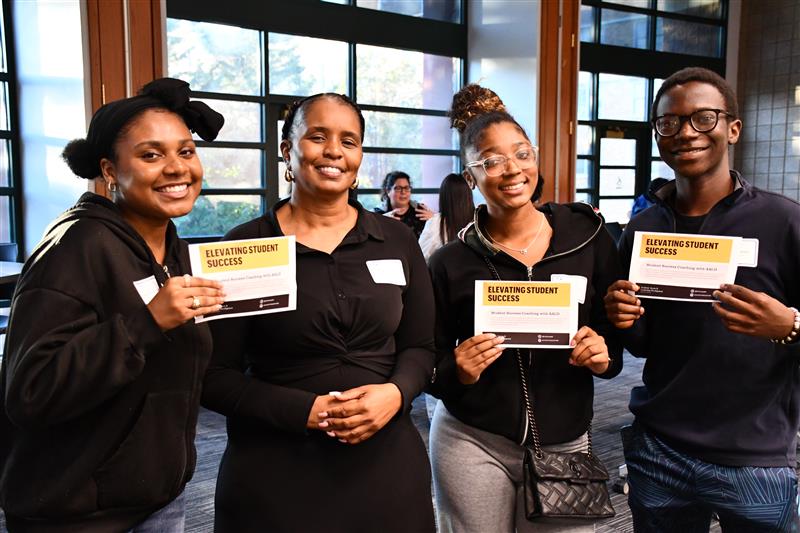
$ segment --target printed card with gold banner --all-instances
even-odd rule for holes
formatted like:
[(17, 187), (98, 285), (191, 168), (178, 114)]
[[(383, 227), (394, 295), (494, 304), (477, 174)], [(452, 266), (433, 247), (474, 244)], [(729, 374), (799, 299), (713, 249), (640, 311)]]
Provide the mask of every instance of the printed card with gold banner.
[(714, 302), (713, 292), (723, 283), (734, 283), (739, 265), (745, 266), (740, 258), (744, 252), (743, 238), (725, 236), (650, 232), (635, 231), (629, 275), (629, 280), (634, 282), (641, 288), (636, 295), (641, 298), (647, 298), (701, 302)]
[(234, 317), (296, 310), (296, 275), (295, 236), (280, 237), (195, 244), (189, 245), (192, 275), (221, 282), (226, 296), (221, 311), (195, 318), (197, 322)]
[(578, 330), (578, 294), (570, 281), (554, 282), (516, 282), (481, 280), (475, 280), (475, 334), (490, 333), (506, 337), (502, 346), (518, 348), (569, 348), (569, 343)]

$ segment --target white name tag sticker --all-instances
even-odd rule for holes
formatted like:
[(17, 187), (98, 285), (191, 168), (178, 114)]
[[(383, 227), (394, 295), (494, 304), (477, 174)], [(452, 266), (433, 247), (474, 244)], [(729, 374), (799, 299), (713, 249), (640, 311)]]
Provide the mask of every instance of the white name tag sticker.
[(366, 265), (374, 282), (381, 284), (390, 284), (402, 286), (407, 285), (402, 263), (399, 259), (385, 259), (383, 260), (374, 260), (366, 261)]
[(587, 277), (579, 275), (557, 274), (551, 274), (551, 282), (567, 282), (572, 284), (572, 291), (580, 305), (585, 303), (585, 299), (587, 287)]
[(738, 266), (745, 267), (757, 267), (758, 259), (759, 240), (754, 238), (742, 238), (739, 245), (737, 259)]
[(149, 304), (158, 292), (159, 288), (158, 282), (157, 282), (155, 277), (151, 275), (149, 277), (133, 282), (133, 284), (145, 304)]

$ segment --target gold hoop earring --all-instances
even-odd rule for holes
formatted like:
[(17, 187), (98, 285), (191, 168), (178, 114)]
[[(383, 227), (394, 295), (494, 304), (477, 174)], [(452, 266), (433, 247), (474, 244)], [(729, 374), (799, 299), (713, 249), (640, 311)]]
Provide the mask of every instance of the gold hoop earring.
[(109, 192), (113, 193), (117, 192), (117, 188), (118, 190), (117, 183), (109, 181), (111, 182), (107, 182), (107, 188)]
[(353, 182), (349, 188), (352, 190), (353, 190), (357, 189), (359, 184), (359, 179), (357, 175)]
[(287, 167), (285, 171), (284, 176), (285, 181), (290, 183), (294, 181), (294, 177), (291, 168)]

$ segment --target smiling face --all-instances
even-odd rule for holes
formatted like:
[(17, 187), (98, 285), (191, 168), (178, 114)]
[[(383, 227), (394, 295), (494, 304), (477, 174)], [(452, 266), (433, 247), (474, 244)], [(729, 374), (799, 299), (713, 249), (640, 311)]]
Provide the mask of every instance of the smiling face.
[(407, 208), (409, 205), (411, 197), (411, 187), (409, 181), (404, 178), (397, 178), (387, 191), (387, 195), (389, 199), (391, 207), (394, 209), (400, 209)]
[(153, 225), (165, 224), (171, 218), (183, 216), (190, 212), (202, 186), (203, 171), (191, 134), (184, 121), (174, 113), (159, 109), (149, 109), (136, 117), (114, 144), (114, 161), (103, 159), (100, 164), (104, 180), (117, 186), (114, 199), (126, 220), (137, 228), (142, 224)]
[(293, 193), (303, 194), (308, 192), (313, 198), (322, 195), (346, 195), (350, 186), (355, 182), (363, 154), (361, 144), (360, 123), (357, 113), (349, 105), (327, 97), (322, 97), (311, 102), (304, 110), (299, 110), (295, 118), (290, 139), (281, 142), (281, 149), (284, 159), (295, 177), (295, 186)]
[(496, 177), (488, 176), (482, 166), (472, 167), (468, 170), (470, 179), (474, 180), (487, 202), (490, 211), (496, 209), (515, 209), (530, 203), (535, 190), (538, 178), (538, 165), (534, 164), (524, 170), (519, 168), (513, 157), (521, 148), (530, 147), (532, 143), (517, 126), (510, 122), (500, 122), (488, 126), (482, 133), (476, 146), (469, 147), (465, 152), (468, 162), (481, 160), (491, 156), (502, 155), (510, 158), (502, 174)]
[[(716, 127), (710, 131), (701, 133), (692, 128), (688, 120), (683, 123), (675, 136), (665, 137), (655, 134), (655, 138), (662, 158), (676, 173), (680, 177), (691, 179), (714, 177), (729, 180), (728, 145), (737, 142), (742, 122), (720, 113)], [(726, 110), (725, 99), (716, 87), (707, 83), (699, 82), (690, 82), (683, 85), (677, 85), (663, 94), (658, 104), (657, 117), (665, 114), (688, 115), (700, 109), (717, 109)]]

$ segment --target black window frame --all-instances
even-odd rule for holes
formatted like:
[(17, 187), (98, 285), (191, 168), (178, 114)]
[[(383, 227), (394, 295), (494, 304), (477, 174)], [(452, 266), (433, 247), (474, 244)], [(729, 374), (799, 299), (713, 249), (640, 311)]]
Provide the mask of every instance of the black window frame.
[[(704, 67), (724, 76), (726, 67), (729, 0), (721, 0), (721, 11), (719, 19), (658, 10), (656, 0), (650, 0), (647, 8), (596, 0), (581, 0), (581, 6), (593, 8), (593, 42), (580, 41), (580, 71), (593, 74), (591, 94), (591, 116), (589, 120), (578, 119), (578, 125), (592, 126), (593, 135), (591, 155), (577, 155), (577, 160), (591, 160), (589, 188), (574, 189), (576, 194), (588, 194), (593, 205), (599, 205), (600, 199), (627, 199), (631, 196), (600, 196), (600, 169), (599, 165), (600, 137), (597, 130), (612, 128), (639, 133), (643, 127), (651, 132), (646, 136), (638, 135), (636, 174), (634, 198), (647, 191), (651, 178), (651, 167), (654, 162), (660, 161), (660, 157), (652, 155), (654, 141), (651, 125), (651, 103), (657, 90), (654, 79), (664, 79), (678, 70), (691, 66)], [(647, 78), (646, 121), (631, 121), (598, 119), (599, 74), (612, 74)], [(712, 57), (656, 51), (656, 32), (657, 18), (663, 18), (714, 25), (721, 27), (720, 57)], [(604, 44), (600, 44), (601, 9), (611, 9), (650, 16), (649, 23), (648, 48), (643, 49)]]
[(0, 138), (9, 141), (9, 186), (0, 187), (0, 196), (5, 196), (9, 198), (9, 210), (10, 238), (11, 242), (18, 243), (18, 260), (24, 253), (19, 243), (24, 243), (24, 233), (20, 133), (19, 128), (20, 124), (15, 45), (13, 21), (13, 6), (11, 0), (2, 0), (2, 44), (5, 48), (6, 62), (6, 72), (0, 72), (0, 81), (5, 82), (7, 87), (7, 106), (9, 130), (0, 130)]
[[(203, 188), (202, 195), (260, 195), (262, 213), (279, 199), (279, 157), (273, 157), (274, 137), (265, 129), (278, 122), (276, 103), (284, 106), (302, 96), (269, 93), (269, 32), (340, 41), (348, 44), (348, 93), (358, 102), (356, 49), (356, 45), (370, 45), (419, 52), (460, 59), (458, 85), (463, 84), (466, 69), (467, 45), (467, 29), (464, 23), (468, 3), (461, 1), (461, 22), (455, 23), (399, 14), (355, 6), (353, 0), (347, 5), (310, 0), (272, 0), (267, 4), (252, 2), (235, 3), (236, 9), (224, 3), (211, 0), (167, 0), (167, 18), (227, 25), (260, 31), (262, 36), (262, 94), (258, 96), (234, 95), (214, 92), (192, 91), (195, 97), (259, 103), (262, 110), (261, 142), (197, 141), (197, 147), (242, 148), (257, 148), (261, 150), (261, 186), (254, 188)], [(461, 170), (458, 146), (450, 149), (406, 148), (370, 146), (362, 150), (366, 153), (452, 156), (457, 162), (457, 171)], [(359, 103), (361, 110), (415, 115), (447, 117), (447, 110), (437, 110), (387, 106)], [(438, 187), (414, 187), (415, 194), (438, 194)], [(183, 236), (191, 242), (209, 241), (219, 236)], [(380, 194), (381, 189), (359, 187), (358, 194)]]

